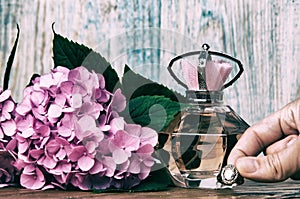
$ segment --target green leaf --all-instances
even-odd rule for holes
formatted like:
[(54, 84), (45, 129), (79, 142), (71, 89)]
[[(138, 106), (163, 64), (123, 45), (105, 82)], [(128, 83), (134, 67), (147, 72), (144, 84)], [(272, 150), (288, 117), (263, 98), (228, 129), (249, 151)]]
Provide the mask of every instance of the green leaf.
[(131, 119), (134, 123), (139, 124), (142, 126), (147, 126), (154, 129), (158, 131), (164, 130), (173, 119), (180, 110), (180, 103), (177, 102), (163, 96), (141, 96), (130, 100), (125, 110), (122, 115), (127, 122)]
[(172, 101), (183, 102), (185, 101), (185, 98), (180, 94), (164, 86), (146, 78), (136, 73), (135, 73), (126, 65), (124, 70), (124, 74), (122, 80), (122, 92), (126, 97), (128, 99), (133, 99), (142, 96), (151, 96), (158, 95), (163, 96), (172, 100)]
[(53, 47), (53, 55), (54, 63), (55, 67), (59, 66), (63, 66), (68, 68), (73, 69), (79, 66), (84, 66), (91, 71), (93, 69), (96, 73), (100, 73), (104, 76), (106, 83), (106, 89), (111, 92), (113, 91), (119, 81), (118, 76), (116, 72), (111, 66), (109, 62), (107, 62), (105, 58), (100, 55), (100, 54), (85, 46), (69, 40), (54, 32)]
[(141, 184), (136, 187), (133, 188), (132, 191), (156, 191), (165, 190), (169, 188), (169, 187), (173, 185), (172, 181), (166, 167), (163, 168), (155, 171), (152, 171), (149, 175), (145, 180), (141, 182)]
[(20, 31), (19, 26), (17, 23), (17, 36), (14, 43), (13, 47), (8, 60), (7, 63), (7, 65), (5, 71), (3, 85), (3, 90), (4, 90), (8, 89), (9, 83), (10, 74), (14, 59), (16, 51), (19, 38)]
[(141, 182), (140, 184), (128, 190), (124, 189), (114, 189), (98, 190), (94, 190), (94, 193), (101, 193), (110, 192), (108, 193), (115, 192), (136, 192), (155, 191), (160, 191), (169, 189), (173, 184), (169, 174), (168, 173), (167, 168), (164, 167), (164, 168), (154, 171), (152, 171), (146, 179), (142, 181)]

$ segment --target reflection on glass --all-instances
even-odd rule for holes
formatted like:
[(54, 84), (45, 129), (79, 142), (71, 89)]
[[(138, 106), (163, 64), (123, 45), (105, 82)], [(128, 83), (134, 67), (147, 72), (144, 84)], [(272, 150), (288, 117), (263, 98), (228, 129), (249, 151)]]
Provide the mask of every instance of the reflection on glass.
[(167, 164), (171, 175), (176, 185), (191, 188), (222, 188), (223, 186), (217, 180), (217, 176), (220, 172), (223, 166), (227, 164), (226, 160), (229, 153), (239, 137), (249, 126), (246, 122), (245, 122), (228, 106), (191, 106), (180, 113), (170, 125), (165, 134), (159, 136), (164, 137), (166, 141), (163, 147), (170, 155), (169, 161)]

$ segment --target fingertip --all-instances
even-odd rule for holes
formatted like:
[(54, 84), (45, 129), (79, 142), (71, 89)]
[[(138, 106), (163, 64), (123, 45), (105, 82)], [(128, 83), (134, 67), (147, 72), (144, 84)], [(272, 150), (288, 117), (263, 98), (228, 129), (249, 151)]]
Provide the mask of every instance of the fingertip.
[(254, 157), (241, 157), (243, 158), (239, 158), (236, 162), (236, 167), (239, 172), (242, 176), (247, 177), (252, 175), (257, 172), (258, 168), (259, 170), (259, 165), (257, 159)]
[(295, 173), (297, 167), (293, 159), (290, 159), (287, 155), (288, 150), (284, 150), (280, 153), (270, 154), (266, 156), (250, 157), (245, 157), (239, 158), (236, 162), (236, 167), (242, 177), (256, 181), (265, 182), (279, 182), (284, 180), (291, 176)]
[(246, 157), (247, 156), (244, 151), (237, 147), (237, 144), (231, 151), (227, 159), (227, 164), (230, 164), (235, 165), (237, 160), (243, 157)]
[(236, 158), (235, 158), (233, 153), (231, 152), (228, 157), (227, 160), (227, 164), (230, 164), (235, 165), (235, 162)]

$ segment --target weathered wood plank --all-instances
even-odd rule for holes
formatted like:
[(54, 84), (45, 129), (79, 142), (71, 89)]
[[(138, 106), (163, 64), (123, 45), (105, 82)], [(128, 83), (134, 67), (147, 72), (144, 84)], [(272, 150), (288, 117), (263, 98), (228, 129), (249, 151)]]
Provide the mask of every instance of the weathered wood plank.
[[(223, 1), (214, 0), (208, 1), (198, 0), (192, 1), (154, 0), (150, 1), (92, 0), (68, 0), (59, 2), (52, 0), (48, 1), (36, 0), (0, 0), (0, 22), (1, 26), (0, 37), (0, 74), (2, 79), (4, 72), (5, 64), (16, 35), (16, 22), (20, 25), (21, 31), (20, 41), (11, 78), (10, 86), (17, 101), (22, 98), (22, 90), (29, 80), (32, 73), (41, 73), (48, 72), (52, 67), (52, 54), (51, 50), (53, 33), (52, 35), (51, 24), (55, 21), (55, 30), (62, 35), (96, 49), (106, 56), (113, 62), (120, 73), (125, 62), (129, 63), (135, 70), (154, 79), (170, 86), (175, 85), (164, 68), (173, 55), (192, 50), (197, 50), (204, 42), (210, 44), (213, 50), (222, 51), (234, 56), (243, 62), (245, 69), (245, 73), (233, 87), (228, 89), (226, 95), (226, 102), (231, 106), (251, 124), (296, 98), (300, 82), (300, 36), (300, 27), (299, 23), (300, 11), (300, 2), (296, 0), (269, 0), (258, 3), (250, 0), (244, 1), (235, 0)], [(161, 32), (153, 31), (154, 27)]]
[(132, 193), (128, 192), (112, 193), (94, 193), (90, 191), (74, 191), (52, 190), (38, 191), (19, 188), (6, 188), (0, 189), (0, 197), (9, 199), (20, 198), (28, 199), (37, 198), (54, 198), (58, 199), (63, 198), (96, 198), (123, 199), (146, 198), (159, 198), (174, 199), (178, 198), (182, 199), (187, 198), (201, 198), (205, 199), (216, 198), (230, 198), (234, 199), (241, 198), (254, 198), (258, 199), (263, 198), (296, 198), (300, 197), (299, 186), (299, 182), (289, 180), (281, 183), (274, 184), (262, 183), (257, 183), (250, 181), (246, 181), (246, 183), (233, 189), (214, 190), (206, 189), (191, 189), (177, 188), (173, 187), (169, 189), (164, 191), (146, 192), (138, 192)]

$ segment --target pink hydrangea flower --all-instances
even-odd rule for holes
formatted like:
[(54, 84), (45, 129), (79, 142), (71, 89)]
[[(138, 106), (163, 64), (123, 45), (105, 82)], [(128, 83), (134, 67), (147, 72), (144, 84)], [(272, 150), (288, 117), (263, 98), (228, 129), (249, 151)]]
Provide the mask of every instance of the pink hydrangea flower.
[(15, 109), (15, 103), (11, 97), (11, 91), (9, 90), (2, 91), (1, 87), (0, 89), (0, 139), (2, 139), (6, 136), (11, 136), (15, 134), (16, 132), (16, 126), (15, 122), (13, 118), (13, 113)]
[(1, 87), (0, 90), (0, 142), (0, 183), (1, 187), (9, 185), (11, 183), (13, 183), (17, 174), (16, 170), (13, 166), (12, 163), (14, 159), (13, 158), (13, 157), (6, 148), (9, 148), (9, 144), (8, 144), (11, 140), (11, 136), (12, 136), (16, 133), (17, 129), (17, 127), (14, 119), (15, 107), (15, 103), (11, 96), (11, 92), (12, 91), (8, 90), (3, 91)]
[(45, 185), (46, 181), (45, 177), (41, 170), (34, 165), (32, 164), (25, 166), (23, 170), (20, 178), (20, 182), (23, 187), (30, 189), (40, 189)]
[[(118, 114), (125, 109), (126, 99), (119, 88), (112, 94), (105, 89), (105, 80), (103, 75), (88, 71), (85, 67), (80, 67), (70, 70), (64, 67), (57, 67), (49, 73), (36, 78), (32, 81), (32, 85), (24, 89), (24, 99), (15, 107), (15, 103), (6, 102), (10, 93), (3, 92), (0, 96), (0, 103), (2, 103), (3, 121), (13, 121), (14, 125), (2, 125), (2, 135), (11, 135), (11, 139), (4, 148), (15, 156), (14, 167), (21, 173), (20, 182), (22, 186), (32, 189), (44, 189), (56, 187), (63, 188), (73, 186), (83, 190), (114, 188), (131, 188), (147, 177), (154, 162), (152, 154), (157, 141), (157, 133), (152, 129), (135, 124), (129, 124)], [(9, 114), (15, 109), (14, 120)]]

